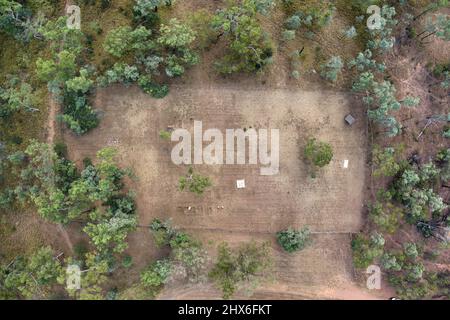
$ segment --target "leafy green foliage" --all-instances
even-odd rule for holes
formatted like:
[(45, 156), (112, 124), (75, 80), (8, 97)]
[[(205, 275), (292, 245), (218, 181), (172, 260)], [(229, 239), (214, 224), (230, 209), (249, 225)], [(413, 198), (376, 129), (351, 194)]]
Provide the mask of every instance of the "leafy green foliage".
[(130, 26), (123, 26), (112, 30), (107, 35), (103, 44), (104, 49), (110, 54), (116, 57), (121, 57), (130, 52), (137, 50), (142, 50), (149, 49), (155, 45), (149, 40), (151, 33), (152, 32), (144, 27), (140, 27), (133, 30)]
[(277, 238), (278, 242), (283, 248), (287, 252), (291, 253), (302, 250), (311, 243), (310, 235), (310, 231), (308, 227), (306, 227), (301, 230), (296, 230), (289, 228), (286, 230), (279, 231), (277, 234)]
[(395, 255), (388, 253), (384, 253), (382, 256), (380, 261), (382, 266), (385, 270), (394, 271), (400, 271), (402, 268), (401, 264), (398, 263), (397, 258)]
[(24, 257), (20, 256), (15, 259), (10, 264), (0, 267), (0, 296), (3, 298), (16, 298), (20, 297), (29, 298), (43, 298), (47, 297), (51, 286), (57, 283), (57, 278), (62, 274), (62, 268), (60, 262), (54, 258), (52, 249), (49, 247), (42, 247), (32, 255), (28, 257)]
[(381, 8), (381, 20), (380, 18), (381, 27), (375, 29), (369, 30), (369, 34), (371, 35), (371, 39), (369, 40), (367, 45), (368, 49), (373, 50), (379, 50), (382, 52), (388, 51), (393, 48), (395, 38), (393, 36), (393, 30), (398, 22), (395, 18), (396, 12), (395, 8), (388, 5), (383, 5)]
[(120, 83), (124, 84), (128, 86), (139, 79), (139, 71), (137, 67), (123, 63), (115, 63), (111, 69), (106, 71), (104, 75), (98, 78), (98, 81), (101, 86), (106, 86), (115, 83)]
[(344, 66), (340, 57), (338, 56), (333, 56), (326, 64), (322, 65), (322, 67), (321, 76), (325, 79), (332, 82), (336, 82), (339, 73), (341, 73), (343, 66)]
[(235, 291), (245, 287), (250, 289), (257, 285), (257, 281), (267, 278), (267, 273), (270, 269), (272, 265), (272, 261), (270, 257), (270, 249), (267, 243), (259, 244), (253, 242), (243, 244), (238, 248), (233, 250), (225, 243), (221, 244), (218, 249), (218, 255), (217, 260), (209, 275), (212, 280), (217, 284), (222, 291), (224, 299), (229, 299)]
[(378, 177), (382, 176), (387, 177), (392, 177), (396, 175), (403, 169), (408, 165), (403, 161), (400, 160), (398, 155), (401, 153), (401, 148), (397, 151), (395, 148), (389, 147), (382, 149), (379, 145), (375, 145), (372, 152), (372, 161), (375, 167), (373, 174), (374, 177)]
[(349, 39), (351, 39), (355, 38), (358, 34), (355, 27), (353, 26), (351, 26), (351, 27), (345, 30), (344, 33), (345, 37)]
[(287, 19), (285, 23), (286, 28), (290, 30), (300, 30), (301, 27), (310, 32), (316, 31), (328, 25), (331, 21), (335, 12), (335, 8), (333, 4), (329, 2), (323, 1), (318, 1), (315, 3), (310, 5), (304, 10), (298, 11)]
[(156, 243), (159, 247), (164, 246), (168, 246), (172, 249), (171, 258), (177, 272), (192, 282), (197, 282), (203, 279), (204, 275), (207, 256), (206, 251), (202, 248), (202, 244), (198, 241), (194, 240), (191, 236), (172, 227), (170, 221), (166, 221), (162, 222), (158, 219), (154, 219), (151, 224), (150, 228)]
[(213, 185), (209, 177), (204, 177), (198, 174), (194, 174), (192, 167), (190, 167), (187, 176), (183, 177), (180, 178), (179, 183), (179, 188), (182, 192), (186, 189), (198, 195), (200, 195), (204, 193), (205, 189)]
[(333, 157), (333, 151), (331, 146), (327, 143), (318, 141), (314, 138), (310, 138), (307, 143), (305, 147), (304, 152), (305, 158), (309, 161), (315, 166), (319, 167), (323, 167), (329, 164)]
[[(199, 56), (191, 49), (196, 38), (196, 33), (192, 28), (176, 19), (172, 19), (167, 23), (160, 26), (158, 37), (153, 37), (153, 34), (149, 30), (142, 26), (134, 29), (128, 26), (118, 28), (110, 32), (105, 40), (104, 45), (105, 50), (115, 57), (122, 57), (128, 54), (133, 54), (136, 62), (136, 65), (129, 65), (123, 62), (118, 62), (102, 76), (98, 78), (99, 85), (106, 86), (113, 83), (123, 83), (126, 85), (137, 82), (143, 91), (151, 95), (156, 98), (164, 98), (168, 93), (169, 89), (167, 85), (158, 83), (153, 76), (160, 76), (162, 68), (168, 77), (177, 77), (183, 75), (187, 67), (193, 66), (199, 62)], [(145, 1), (140, 4), (146, 3), (146, 7), (151, 4)], [(155, 4), (150, 7), (157, 8)], [(143, 10), (134, 8), (140, 12)]]
[(373, 233), (370, 238), (368, 238), (361, 234), (357, 234), (352, 241), (353, 258), (354, 264), (357, 268), (367, 268), (374, 260), (382, 255), (385, 242), (384, 238), (379, 233)]
[(28, 83), (24, 82), (20, 83), (20, 80), (16, 78), (11, 78), (6, 88), (0, 87), (0, 118), (6, 118), (14, 113), (22, 110), (28, 112), (37, 111), (39, 110), (34, 107), (36, 98), (33, 92), (32, 88)]
[(416, 223), (421, 220), (426, 220), (430, 214), (441, 214), (447, 207), (440, 196), (434, 192), (432, 187), (440, 172), (438, 168), (433, 163), (429, 163), (419, 168), (414, 168), (406, 169), (397, 180), (394, 180), (393, 187), (395, 198), (405, 205), (408, 209), (408, 221), (411, 223)]
[(167, 260), (159, 260), (150, 265), (147, 269), (142, 272), (140, 277), (141, 283), (144, 287), (157, 287), (161, 286), (166, 283), (172, 271), (172, 265), (171, 261)]
[(373, 73), (369, 72), (363, 72), (353, 85), (353, 90), (357, 92), (361, 92), (365, 93), (365, 97), (363, 99), (364, 103), (369, 107), (368, 113), (369, 119), (370, 119), (382, 125), (388, 129), (387, 135), (391, 137), (398, 135), (401, 131), (401, 126), (394, 117), (393, 117), (388, 114), (392, 111), (400, 110), (401, 104), (395, 97), (396, 90), (392, 83), (388, 81), (379, 82), (375, 81)]
[(45, 22), (44, 14), (40, 13), (32, 17), (32, 12), (29, 7), (30, 4), (25, 2), (20, 1), (2, 0), (0, 3), (0, 31), (5, 33), (24, 43), (28, 43), (33, 39), (40, 39), (41, 37), (39, 30)]
[[(242, 0), (240, 1), (231, 2), (227, 8), (219, 10), (213, 18), (212, 23), (212, 28), (218, 33), (225, 36), (229, 42), (228, 51), (221, 60), (216, 63), (216, 67), (219, 72), (223, 74), (229, 74), (241, 72), (253, 72), (258, 71), (271, 62), (272, 52), (272, 45), (267, 34), (263, 30), (257, 18), (257, 13), (261, 11), (261, 0)], [(272, 6), (265, 6), (263, 11), (268, 11)]]
[(378, 201), (373, 204), (374, 205), (369, 205), (369, 216), (372, 221), (382, 230), (389, 233), (394, 233), (398, 229), (401, 220), (404, 214), (402, 208), (396, 206), (390, 202), (384, 203), (384, 204)]
[[(106, 148), (99, 151), (97, 157), (99, 161), (96, 166), (89, 164), (80, 174), (74, 164), (68, 160), (61, 154), (57, 154), (49, 145), (33, 141), (25, 151), (25, 158), (16, 162), (16, 166), (21, 167), (20, 175), (21, 191), (27, 199), (33, 203), (42, 217), (51, 221), (65, 224), (76, 218), (85, 216), (90, 220), (83, 229), (91, 239), (99, 254), (106, 255), (111, 252), (120, 253), (127, 247), (126, 240), (127, 234), (136, 227), (135, 204), (131, 197), (122, 193), (122, 179), (126, 173), (115, 164), (114, 159), (116, 152), (113, 148)], [(97, 208), (97, 204), (102, 204), (102, 209)]]
[(49, 90), (57, 101), (62, 103), (63, 114), (58, 117), (61, 121), (65, 122), (72, 131), (79, 135), (83, 134), (94, 128), (98, 125), (98, 120), (97, 115), (88, 102), (88, 95), (92, 88), (94, 82), (91, 78), (93, 74), (88, 68), (80, 68), (80, 56), (82, 52), (84, 35), (80, 30), (68, 28), (65, 17), (58, 18), (60, 19), (48, 21), (40, 30), (44, 38), (50, 45), (52, 51), (50, 59), (38, 58), (36, 62), (36, 71), (37, 75), (42, 81), (46, 81)]
[[(106, 282), (109, 269), (109, 260), (95, 251), (86, 253), (83, 263), (76, 261), (70, 256), (66, 261), (66, 265), (78, 265), (81, 271), (80, 286), (80, 290), (67, 288), (69, 296), (83, 300), (100, 300), (104, 299), (102, 285)], [(58, 283), (66, 285), (67, 281), (68, 273), (64, 272), (58, 279)]]

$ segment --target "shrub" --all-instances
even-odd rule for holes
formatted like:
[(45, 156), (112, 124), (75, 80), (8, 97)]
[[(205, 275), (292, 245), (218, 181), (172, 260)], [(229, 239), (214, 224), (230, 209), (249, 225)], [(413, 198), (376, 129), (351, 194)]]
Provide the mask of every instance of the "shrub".
[(304, 150), (304, 154), (307, 160), (311, 161), (312, 164), (318, 167), (323, 167), (329, 164), (333, 157), (333, 152), (332, 147), (328, 144), (324, 142), (319, 142), (314, 138), (310, 138), (307, 143)]
[(340, 57), (338, 56), (333, 56), (327, 63), (322, 65), (322, 67), (321, 76), (327, 80), (331, 81), (332, 82), (336, 82), (339, 73), (341, 73), (343, 66), (344, 66)]
[(375, 233), (369, 239), (364, 236), (360, 234), (356, 235), (352, 241), (351, 247), (352, 245), (353, 257), (354, 265), (358, 268), (367, 268), (372, 262), (373, 264), (374, 259), (379, 257), (383, 254), (383, 250), (385, 241), (383, 237), (379, 234)]
[(271, 62), (272, 54), (272, 45), (267, 35), (263, 30), (258, 20), (256, 15), (258, 11), (257, 1), (249, 0), (244, 0), (239, 4), (232, 4), (225, 9), (219, 10), (212, 20), (212, 28), (219, 34), (224, 34), (230, 42), (228, 51), (220, 61), (216, 62), (217, 71), (223, 74), (230, 74), (240, 72), (256, 72)]
[(144, 287), (151, 288), (158, 287), (166, 283), (172, 271), (172, 263), (168, 260), (158, 260), (149, 266), (142, 272), (140, 277), (141, 283)]
[(134, 50), (143, 50), (151, 48), (153, 45), (149, 38), (151, 31), (142, 26), (134, 30), (128, 26), (124, 26), (111, 30), (107, 35), (103, 44), (104, 50), (115, 57), (121, 57), (130, 52)]
[(127, 255), (123, 258), (122, 262), (122, 266), (127, 269), (131, 268), (131, 267), (133, 264), (133, 260), (131, 256)]
[(286, 29), (291, 30), (298, 30), (300, 27), (302, 22), (300, 16), (296, 15), (293, 15), (286, 20), (285, 25)]
[(250, 242), (242, 245), (236, 250), (231, 250), (226, 243), (221, 244), (218, 249), (218, 255), (217, 260), (208, 276), (219, 286), (222, 291), (224, 299), (229, 299), (240, 286), (245, 286), (250, 289), (257, 284), (257, 280), (267, 278), (267, 271), (269, 271), (272, 264), (269, 247), (267, 243), (259, 245), (254, 242)]
[(282, 33), (282, 37), (283, 41), (290, 41), (295, 39), (295, 31), (293, 30), (284, 30)]
[(311, 243), (309, 227), (305, 227), (304, 229), (300, 230), (296, 230), (289, 228), (286, 230), (280, 231), (277, 233), (277, 237), (278, 243), (282, 246), (284, 250), (290, 253), (302, 250)]
[(187, 189), (191, 192), (195, 193), (198, 195), (202, 195), (206, 188), (212, 186), (212, 182), (211, 182), (210, 178), (201, 176), (202, 175), (196, 174), (194, 173), (192, 167), (190, 167), (188, 171), (188, 175), (184, 177), (181, 177), (179, 181), (179, 188), (182, 192), (186, 189)]
[(400, 271), (402, 268), (403, 267), (399, 264), (395, 255), (388, 253), (384, 253), (382, 256), (380, 261), (383, 268), (390, 271)]
[(389, 233), (393, 233), (398, 229), (401, 220), (403, 216), (403, 210), (389, 202), (383, 204), (377, 201), (373, 205), (369, 205), (369, 216), (372, 221), (379, 227), (384, 231)]
[(171, 133), (165, 130), (161, 130), (159, 133), (160, 138), (164, 140), (170, 140), (171, 138)]

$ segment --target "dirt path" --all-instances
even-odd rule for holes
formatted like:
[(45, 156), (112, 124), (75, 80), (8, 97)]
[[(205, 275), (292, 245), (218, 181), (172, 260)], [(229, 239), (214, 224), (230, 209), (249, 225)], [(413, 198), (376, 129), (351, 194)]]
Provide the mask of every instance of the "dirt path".
[(55, 139), (56, 133), (56, 125), (57, 127), (56, 119), (59, 107), (57, 103), (53, 98), (54, 97), (50, 96), (49, 101), (49, 110), (48, 114), (47, 131), (47, 144), (53, 144)]
[[(50, 96), (49, 101), (49, 108), (47, 124), (47, 138), (46, 142), (51, 145), (54, 144), (58, 126), (57, 121), (57, 116), (59, 108), (58, 104), (52, 96)], [(57, 224), (57, 230), (61, 235), (70, 251), (73, 252), (73, 244), (67, 231), (61, 224)]]

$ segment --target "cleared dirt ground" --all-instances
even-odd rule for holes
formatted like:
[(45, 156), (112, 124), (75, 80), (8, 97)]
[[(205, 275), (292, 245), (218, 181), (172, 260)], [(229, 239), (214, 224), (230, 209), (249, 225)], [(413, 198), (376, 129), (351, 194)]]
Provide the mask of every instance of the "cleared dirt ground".
[[(96, 96), (95, 105), (103, 114), (99, 128), (84, 137), (75, 137), (66, 132), (65, 140), (69, 144), (73, 160), (80, 162), (107, 144), (119, 148), (121, 164), (132, 168), (138, 178), (129, 185), (136, 193), (140, 225), (148, 225), (153, 218), (172, 218), (173, 224), (189, 232), (203, 241), (213, 257), (216, 253), (216, 245), (225, 240), (233, 245), (252, 239), (272, 241), (275, 260), (275, 281), (257, 291), (253, 297), (292, 298), (344, 297), (343, 288), (353, 288), (354, 282), (350, 243), (351, 233), (358, 232), (362, 224), (363, 191), (366, 169), (366, 126), (364, 112), (350, 95), (333, 92), (303, 92), (298, 90), (261, 88), (243, 90), (239, 87), (196, 89), (181, 86), (172, 88), (170, 95), (162, 100), (152, 99), (134, 87), (128, 88), (118, 86), (99, 91)], [(214, 186), (201, 196), (177, 190), (178, 178), (187, 173), (187, 166), (177, 166), (171, 162), (170, 153), (175, 143), (161, 139), (158, 133), (170, 126), (192, 130), (194, 120), (202, 120), (204, 130), (211, 128), (225, 129), (250, 128), (280, 129), (280, 174), (272, 176), (261, 176), (257, 165), (194, 166), (194, 170), (212, 178)], [(307, 139), (312, 136), (330, 142), (333, 147), (335, 156), (331, 164), (319, 173), (316, 179), (311, 179), (302, 152)], [(313, 245), (299, 253), (290, 255), (282, 252), (275, 242), (274, 233), (289, 226), (300, 227), (309, 225), (313, 233)], [(129, 279), (136, 278), (138, 270), (161, 254), (155, 247), (147, 228), (139, 228), (129, 239), (129, 251), (135, 262), (135, 271), (131, 271)], [(176, 284), (162, 292), (162, 298), (211, 298), (220, 297), (219, 293), (209, 285), (180, 287)], [(346, 126), (343, 119), (350, 111), (358, 120), (353, 127)], [(245, 179), (247, 188), (237, 190), (236, 179)], [(349, 162), (348, 170), (343, 168), (343, 162), (346, 158)]]

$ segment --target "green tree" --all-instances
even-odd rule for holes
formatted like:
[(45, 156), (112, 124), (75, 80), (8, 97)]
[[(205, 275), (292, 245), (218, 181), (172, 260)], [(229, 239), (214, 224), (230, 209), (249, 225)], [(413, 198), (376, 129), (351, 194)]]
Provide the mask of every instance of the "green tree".
[(23, 82), (19, 84), (19, 79), (15, 78), (11, 78), (6, 88), (0, 88), (0, 118), (5, 118), (21, 110), (29, 112), (39, 111), (39, 109), (35, 108), (36, 98), (31, 86), (27, 83)]
[(10, 294), (12, 293), (21, 297), (28, 298), (44, 298), (48, 297), (51, 287), (57, 283), (57, 278), (62, 274), (62, 268), (60, 263), (54, 256), (53, 250), (49, 247), (42, 247), (30, 256), (26, 257), (19, 256), (6, 266), (2, 266), (0, 269), (1, 290), (5, 290)]
[(341, 72), (343, 67), (344, 66), (340, 57), (338, 56), (333, 56), (327, 63), (322, 65), (321, 76), (325, 79), (332, 82), (336, 82), (338, 76)]
[(234, 251), (225, 243), (221, 244), (218, 249), (218, 256), (215, 264), (209, 274), (209, 276), (219, 287), (222, 291), (224, 299), (229, 299), (236, 290), (245, 287), (250, 290), (257, 285), (258, 280), (267, 279), (268, 273), (272, 265), (272, 261), (270, 255), (270, 249), (267, 243), (259, 244), (253, 242), (243, 244)]
[(387, 252), (383, 254), (380, 261), (382, 266), (385, 270), (394, 271), (400, 271), (402, 268), (401, 264), (398, 262), (396, 256)]
[(90, 238), (92, 242), (100, 253), (108, 252), (111, 250), (115, 253), (121, 253), (126, 249), (128, 245), (126, 241), (126, 238), (129, 232), (135, 230), (137, 223), (135, 216), (121, 213), (117, 213), (109, 218), (102, 218), (98, 223), (88, 223), (83, 230)]
[(76, 73), (77, 67), (75, 60), (77, 56), (72, 52), (64, 50), (57, 54), (57, 60), (49, 59), (51, 60), (45, 60), (39, 57), (36, 62), (37, 69), (36, 70), (38, 77), (42, 80), (47, 81), (51, 81), (59, 83), (64, 82), (74, 77)]
[(402, 208), (396, 206), (390, 202), (384, 203), (384, 204), (378, 201), (373, 204), (374, 205), (369, 205), (369, 218), (382, 230), (389, 233), (393, 233), (397, 230), (400, 225), (401, 220), (404, 214)]
[(157, 40), (160, 45), (171, 48), (184, 48), (190, 46), (196, 38), (195, 32), (187, 25), (182, 23), (178, 20), (174, 18), (175, 19), (171, 19), (167, 25), (162, 24), (160, 28), (160, 35)]
[[(304, 154), (306, 159), (315, 167), (320, 167), (318, 168), (324, 167), (330, 163), (333, 157), (333, 151), (331, 146), (327, 143), (318, 141), (314, 138), (310, 138), (307, 143), (304, 150)], [(313, 169), (313, 177), (314, 175), (314, 167)]]
[(179, 181), (179, 188), (182, 192), (186, 189), (187, 189), (191, 192), (195, 193), (198, 195), (200, 195), (204, 193), (205, 189), (212, 186), (212, 183), (209, 177), (204, 177), (198, 174), (194, 174), (192, 167), (190, 167), (187, 176), (181, 177)]
[(159, 287), (165, 284), (169, 278), (172, 271), (172, 265), (171, 261), (167, 260), (159, 260), (153, 263), (142, 272), (140, 277), (141, 283), (144, 287), (151, 288)]
[(302, 250), (311, 243), (310, 235), (311, 233), (308, 227), (306, 227), (301, 230), (295, 230), (291, 228), (277, 232), (277, 238), (278, 242), (283, 248), (287, 252), (291, 253)]
[(367, 268), (374, 260), (382, 255), (385, 242), (384, 238), (379, 233), (374, 233), (368, 238), (361, 234), (357, 234), (352, 241), (351, 245), (353, 252), (353, 257), (354, 265), (358, 268)]
[(227, 8), (219, 10), (212, 20), (212, 27), (218, 34), (226, 36), (229, 42), (228, 51), (222, 59), (216, 63), (217, 70), (223, 74), (228, 74), (240, 72), (254, 72), (262, 69), (263, 67), (271, 62), (272, 52), (272, 45), (267, 34), (263, 30), (257, 18), (258, 6), (258, 1), (252, 0), (233, 1)]
[(373, 176), (376, 177), (382, 176), (387, 177), (392, 177), (399, 173), (401, 169), (406, 165), (398, 159), (398, 152), (395, 148), (389, 147), (383, 149), (376, 145), (372, 152), (372, 161), (376, 169), (373, 172)]
[(66, 81), (66, 86), (68, 90), (75, 92), (87, 93), (92, 87), (94, 82), (93, 80), (89, 79), (89, 71), (86, 69), (81, 69), (79, 72), (79, 76), (73, 78)]
[(415, 260), (419, 255), (417, 247), (418, 246), (414, 243), (405, 243), (404, 246), (404, 252), (407, 257), (413, 260)]
[(154, 44), (149, 38), (151, 34), (151, 31), (142, 26), (137, 28), (133, 30), (130, 26), (122, 26), (117, 28), (110, 31), (106, 37), (103, 46), (106, 52), (116, 57), (122, 57), (128, 53), (136, 50), (140, 51), (153, 48)]
[(207, 257), (207, 253), (203, 248), (201, 242), (194, 240), (191, 236), (172, 227), (169, 220), (162, 222), (158, 219), (154, 219), (150, 225), (150, 229), (158, 247), (164, 246), (168, 246), (172, 249), (171, 256), (173, 263), (177, 268), (178, 271), (183, 270), (185, 275), (189, 281), (196, 282), (203, 279), (205, 272)]

